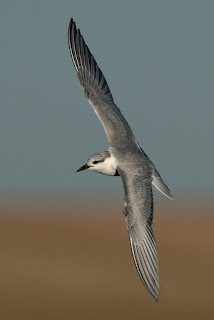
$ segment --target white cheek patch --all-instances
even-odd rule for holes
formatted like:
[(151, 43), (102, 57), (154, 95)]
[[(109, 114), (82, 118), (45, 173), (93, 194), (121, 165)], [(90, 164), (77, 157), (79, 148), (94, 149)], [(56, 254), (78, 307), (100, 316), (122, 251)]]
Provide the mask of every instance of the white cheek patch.
[(106, 160), (102, 163), (100, 163), (100, 172), (103, 174), (114, 176), (116, 171), (117, 166), (116, 163), (115, 158), (111, 156), (111, 157), (106, 158)]

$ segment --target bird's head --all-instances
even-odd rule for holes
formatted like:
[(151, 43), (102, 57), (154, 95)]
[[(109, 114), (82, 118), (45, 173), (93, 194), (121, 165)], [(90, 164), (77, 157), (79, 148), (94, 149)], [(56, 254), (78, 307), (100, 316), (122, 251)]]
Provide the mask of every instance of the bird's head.
[(96, 153), (92, 155), (91, 155), (86, 164), (81, 167), (76, 171), (78, 172), (87, 169), (101, 173), (107, 175), (115, 175), (116, 171), (116, 168), (115, 163), (112, 157), (111, 156), (109, 151), (107, 151), (100, 153)]

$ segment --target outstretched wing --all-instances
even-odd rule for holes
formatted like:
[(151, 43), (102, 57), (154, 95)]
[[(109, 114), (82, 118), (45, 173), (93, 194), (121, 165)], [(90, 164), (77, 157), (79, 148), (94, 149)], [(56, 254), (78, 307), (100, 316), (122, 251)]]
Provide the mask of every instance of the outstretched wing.
[(84, 41), (79, 29), (77, 31), (75, 23), (71, 18), (68, 30), (68, 39), (70, 52), (80, 83), (84, 89), (86, 97), (100, 120), (103, 126), (107, 136), (109, 146), (114, 146), (118, 144), (132, 143), (136, 144), (134, 136), (127, 122), (121, 113), (119, 109), (114, 103), (113, 98), (105, 78), (98, 66), (93, 56)]
[(126, 217), (126, 223), (129, 234), (131, 247), (134, 260), (137, 270), (142, 281), (147, 290), (154, 298), (158, 303), (158, 290), (159, 286), (158, 267), (158, 262), (155, 239), (151, 226), (153, 219), (153, 207), (152, 184), (152, 172), (150, 168), (144, 168), (143, 173), (141, 169), (134, 169), (130, 168), (123, 170), (119, 168), (118, 170), (123, 182), (125, 194), (124, 209), (124, 213)]

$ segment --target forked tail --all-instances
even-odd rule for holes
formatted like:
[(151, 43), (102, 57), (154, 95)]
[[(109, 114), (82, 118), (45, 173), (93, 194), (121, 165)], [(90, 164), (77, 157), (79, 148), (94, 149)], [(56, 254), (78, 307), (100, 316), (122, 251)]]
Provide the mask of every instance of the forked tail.
[(161, 177), (157, 170), (154, 167), (153, 172), (152, 178), (153, 178), (152, 182), (155, 187), (162, 193), (167, 197), (173, 200), (174, 200), (172, 195), (169, 189), (164, 182)]

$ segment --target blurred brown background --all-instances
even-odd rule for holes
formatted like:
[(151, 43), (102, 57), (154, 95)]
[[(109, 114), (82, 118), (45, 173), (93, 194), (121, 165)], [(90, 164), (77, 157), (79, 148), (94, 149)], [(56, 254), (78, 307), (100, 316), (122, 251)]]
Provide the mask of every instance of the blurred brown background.
[(187, 203), (166, 202), (157, 204), (153, 226), (157, 242), (160, 270), (160, 299), (158, 305), (146, 291), (139, 278), (132, 259), (127, 232), (121, 206), (114, 204), (110, 206), (101, 202), (96, 205), (80, 205), (80, 201), (41, 200), (37, 201), (15, 200), (1, 201), (0, 230), (0, 251), (1, 255), (0, 280), (0, 319), (18, 320), (37, 319), (148, 319), (214, 319), (213, 290), (214, 280), (213, 276), (214, 264), (214, 222), (213, 207), (205, 202), (192, 206)]

